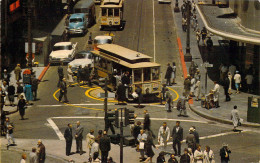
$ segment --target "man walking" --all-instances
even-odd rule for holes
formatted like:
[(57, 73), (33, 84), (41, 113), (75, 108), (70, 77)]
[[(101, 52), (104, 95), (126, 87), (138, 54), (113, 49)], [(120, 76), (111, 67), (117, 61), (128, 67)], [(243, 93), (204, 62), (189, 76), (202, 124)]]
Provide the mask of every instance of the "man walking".
[(224, 86), (224, 93), (226, 97), (226, 100), (225, 101), (227, 102), (231, 100), (229, 93), (230, 80), (229, 79), (227, 75), (224, 79), (223, 88)]
[(237, 106), (236, 105), (232, 108), (234, 109), (231, 111), (231, 118), (233, 122), (234, 127), (233, 130), (234, 131), (236, 131), (236, 129), (240, 124), (241, 126), (240, 118), (237, 110)]
[(193, 136), (194, 134), (196, 144), (200, 144), (199, 135), (197, 131), (196, 132), (196, 127), (194, 126), (192, 126), (193, 130), (192, 129)]
[(34, 147), (33, 146), (32, 150), (29, 155), (29, 163), (37, 163), (38, 160), (37, 159), (36, 148)]
[(108, 154), (111, 149), (111, 144), (110, 139), (107, 135), (107, 132), (105, 131), (104, 130), (103, 135), (105, 136), (101, 137), (99, 147), (101, 151), (101, 162), (103, 163), (107, 163), (107, 160)]
[(87, 147), (89, 150), (89, 158), (91, 158), (91, 151), (92, 145), (95, 141), (94, 131), (92, 128), (90, 131), (86, 136), (86, 141)]
[(170, 135), (170, 131), (169, 127), (168, 127), (166, 122), (163, 122), (163, 125), (159, 128), (158, 137), (158, 143), (159, 145), (163, 144), (164, 145), (164, 149), (166, 149), (167, 145), (168, 140), (169, 142)]
[(66, 154), (68, 157), (71, 153), (72, 139), (73, 141), (72, 132), (72, 125), (69, 123), (67, 128), (66, 129), (64, 133), (64, 137), (66, 141)]
[(146, 130), (150, 131), (150, 125), (151, 123), (149, 114), (147, 110), (144, 110), (144, 118), (143, 125), (143, 129)]
[(57, 87), (60, 87), (60, 84), (63, 78), (64, 78), (63, 67), (62, 68), (63, 63), (61, 62), (57, 70), (58, 71), (58, 75), (59, 79)]
[(184, 85), (185, 95), (187, 97), (189, 97), (190, 93), (191, 83), (190, 79), (190, 75), (187, 75), (187, 77), (184, 81)]
[(223, 146), (220, 150), (221, 163), (228, 163), (230, 160), (229, 156), (231, 152), (232, 151), (228, 148), (228, 144), (223, 143), (223, 145), (221, 146)]
[(179, 114), (178, 115), (179, 117), (182, 116), (182, 111), (184, 114), (183, 116), (186, 117), (188, 117), (186, 109), (186, 103), (187, 101), (186, 94), (184, 91), (183, 94), (180, 98), (177, 105), (177, 110), (179, 110)]
[(14, 70), (15, 75), (15, 79), (16, 79), (18, 83), (21, 78), (21, 74), (22, 70), (20, 67), (20, 64), (17, 64), (17, 65)]
[(241, 83), (240, 85), (241, 81), (241, 74), (240, 76), (239, 71), (236, 71), (236, 74), (234, 76), (235, 85), (237, 92), (236, 90), (236, 94), (240, 93), (240, 87)]
[(65, 98), (64, 102), (69, 102), (67, 98), (67, 89), (66, 78), (63, 78), (61, 82), (60, 83), (60, 90), (59, 101), (60, 103), (63, 96), (64, 96), (64, 100)]
[(171, 86), (171, 78), (173, 70), (171, 66), (170, 67), (170, 63), (168, 63), (167, 66), (168, 66), (166, 71), (165, 78), (167, 81), (166, 80), (166, 85)]
[(213, 94), (215, 106), (216, 108), (220, 107), (219, 104), (219, 93), (220, 87), (218, 83), (216, 82), (218, 81), (214, 81), (214, 86), (213, 93), (215, 94)]
[(38, 159), (39, 163), (44, 163), (45, 161), (46, 155), (45, 151), (45, 147), (42, 142), (42, 140), (38, 140)]
[(13, 143), (14, 144), (15, 144), (15, 140), (13, 136), (13, 131), (14, 127), (12, 123), (10, 123), (10, 121), (9, 117), (7, 117), (5, 122), (6, 130), (6, 137), (8, 141), (7, 150), (11, 144), (11, 139)]
[(173, 102), (173, 98), (171, 94), (168, 89), (167, 87), (166, 90), (166, 108), (167, 112), (171, 112), (173, 110), (171, 110)]
[(189, 130), (189, 133), (186, 138), (186, 144), (189, 146), (187, 147), (192, 149), (192, 152), (196, 151), (195, 150), (196, 142), (195, 137), (193, 133), (193, 129), (192, 126)]
[[(177, 120), (176, 125), (173, 129), (172, 132), (172, 136), (171, 136), (173, 140), (173, 147), (175, 154), (175, 155), (179, 155), (180, 157), (181, 153), (181, 142), (183, 139), (183, 129), (180, 125), (180, 121), (178, 121)], [(176, 145), (178, 146), (178, 150), (177, 152)]]
[(140, 156), (141, 154), (140, 160), (143, 160), (141, 161), (145, 160), (144, 153), (144, 144), (146, 143), (147, 139), (147, 135), (145, 134), (143, 128), (142, 130), (141, 128), (140, 133), (137, 138), (137, 139), (139, 143), (139, 148)]
[(33, 101), (36, 101), (37, 99), (37, 93), (39, 81), (35, 76), (34, 74), (32, 81), (32, 87)]
[(83, 153), (82, 146), (83, 132), (84, 128), (80, 125), (80, 121), (77, 121), (77, 126), (75, 130), (76, 147), (76, 153), (80, 153), (81, 156)]

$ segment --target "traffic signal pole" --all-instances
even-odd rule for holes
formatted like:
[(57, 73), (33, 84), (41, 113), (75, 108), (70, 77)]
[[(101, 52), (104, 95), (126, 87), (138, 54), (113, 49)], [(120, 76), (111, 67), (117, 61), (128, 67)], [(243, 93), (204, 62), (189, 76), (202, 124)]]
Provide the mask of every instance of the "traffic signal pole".
[(123, 118), (122, 120), (123, 115), (122, 110), (124, 108), (119, 109), (121, 110), (121, 114), (120, 129), (120, 163), (123, 163)]

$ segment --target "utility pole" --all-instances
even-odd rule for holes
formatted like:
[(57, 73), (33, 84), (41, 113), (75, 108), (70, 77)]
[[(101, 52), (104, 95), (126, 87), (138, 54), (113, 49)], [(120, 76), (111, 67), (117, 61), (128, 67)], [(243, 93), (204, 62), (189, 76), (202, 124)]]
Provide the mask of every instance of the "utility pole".
[(187, 31), (186, 46), (186, 55), (185, 53), (184, 58), (185, 62), (191, 62), (192, 60), (192, 55), (190, 53), (190, 17), (191, 7), (191, 3), (189, 0), (186, 2), (186, 6), (187, 22)]

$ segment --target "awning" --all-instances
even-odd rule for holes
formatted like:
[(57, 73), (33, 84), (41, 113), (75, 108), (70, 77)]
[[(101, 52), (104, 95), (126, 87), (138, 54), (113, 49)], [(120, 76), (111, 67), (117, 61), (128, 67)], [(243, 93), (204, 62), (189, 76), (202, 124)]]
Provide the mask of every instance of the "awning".
[(208, 31), (214, 34), (222, 37), (226, 39), (253, 44), (254, 45), (260, 45), (260, 32), (258, 33), (252, 30), (248, 29), (244, 27), (240, 24), (238, 19), (233, 17), (232, 16), (233, 11), (229, 8), (220, 8), (216, 5), (208, 5), (198, 4), (200, 5), (196, 5), (197, 10), (199, 13), (202, 19), (204, 24)]

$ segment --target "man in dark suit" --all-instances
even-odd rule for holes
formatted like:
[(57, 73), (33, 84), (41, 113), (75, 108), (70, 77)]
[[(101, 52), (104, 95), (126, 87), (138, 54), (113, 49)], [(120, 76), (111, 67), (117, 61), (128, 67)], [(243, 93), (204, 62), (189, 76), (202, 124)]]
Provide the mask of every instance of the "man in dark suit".
[(231, 152), (232, 151), (228, 148), (228, 144), (223, 143), (223, 145), (221, 146), (223, 146), (220, 150), (221, 163), (228, 163), (230, 160), (229, 156)]
[(39, 141), (38, 139), (38, 151), (37, 149), (38, 153), (37, 152), (38, 156), (38, 159), (39, 163), (44, 163), (45, 161), (46, 155), (45, 151), (45, 147), (40, 139)]
[(193, 130), (193, 132), (196, 142), (196, 144), (200, 144), (199, 135), (197, 131), (196, 130), (195, 126), (192, 126)]
[(144, 110), (144, 116), (143, 129), (146, 130), (150, 131), (150, 125), (151, 121), (150, 123), (150, 117), (147, 110)]
[(107, 135), (107, 133), (105, 130), (103, 133), (103, 137), (100, 138), (100, 142), (99, 146), (101, 153), (101, 162), (103, 163), (107, 163), (107, 160), (108, 154), (111, 149), (111, 144), (110, 139)]
[(66, 141), (66, 154), (68, 157), (71, 153), (72, 139), (73, 141), (72, 132), (72, 125), (70, 124), (68, 124), (68, 126), (65, 131), (64, 136), (64, 137)]
[(76, 146), (76, 153), (80, 153), (81, 156), (83, 154), (82, 145), (83, 134), (83, 130), (84, 130), (82, 126), (80, 126), (80, 122), (78, 120), (77, 122), (77, 126), (75, 132)]
[(59, 103), (64, 95), (64, 102), (69, 102), (67, 98), (67, 89), (66, 78), (63, 78), (61, 82), (60, 83), (60, 90), (59, 101)]
[[(175, 155), (179, 155), (180, 157), (181, 151), (181, 142), (183, 139), (183, 129), (180, 125), (180, 121), (178, 121), (177, 120), (176, 125), (173, 129), (172, 133), (173, 143), (173, 147), (175, 154)], [(176, 144), (178, 147), (178, 151), (177, 153)]]

